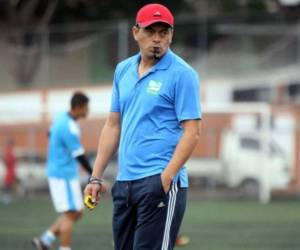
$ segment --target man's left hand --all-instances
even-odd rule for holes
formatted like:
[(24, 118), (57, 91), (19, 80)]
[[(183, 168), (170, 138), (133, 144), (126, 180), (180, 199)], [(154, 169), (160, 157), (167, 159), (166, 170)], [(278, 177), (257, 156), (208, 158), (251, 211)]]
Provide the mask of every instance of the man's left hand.
[(173, 179), (172, 177), (165, 174), (165, 172), (162, 172), (161, 177), (161, 182), (165, 193), (167, 194), (169, 192), (171, 184)]

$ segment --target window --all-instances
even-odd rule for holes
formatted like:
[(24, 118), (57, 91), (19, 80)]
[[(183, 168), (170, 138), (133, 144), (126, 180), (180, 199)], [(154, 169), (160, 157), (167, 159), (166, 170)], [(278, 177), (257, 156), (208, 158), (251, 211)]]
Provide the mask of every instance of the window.
[(251, 138), (247, 138), (243, 137), (245, 138), (241, 138), (240, 143), (241, 148), (253, 150), (258, 151), (260, 150), (260, 144), (258, 140), (256, 139)]
[(241, 102), (245, 101), (252, 102), (258, 101), (263, 102), (269, 102), (271, 101), (272, 93), (271, 89), (267, 87), (262, 87), (260, 88), (242, 89), (233, 91), (233, 101), (237, 102)]

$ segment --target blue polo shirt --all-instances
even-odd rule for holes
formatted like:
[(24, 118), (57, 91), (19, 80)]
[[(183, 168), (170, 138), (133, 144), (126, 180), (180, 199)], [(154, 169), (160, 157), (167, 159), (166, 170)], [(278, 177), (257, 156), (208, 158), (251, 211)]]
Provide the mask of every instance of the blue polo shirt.
[(80, 129), (78, 123), (66, 112), (59, 115), (54, 121), (50, 129), (49, 140), (48, 145), (47, 168), (47, 175), (50, 177), (57, 177), (61, 178), (70, 179), (77, 178), (79, 175), (79, 169), (76, 158), (78, 156), (84, 154), (84, 150), (81, 144), (80, 139)]
[[(181, 137), (183, 130), (180, 122), (186, 120), (197, 119), (201, 119), (199, 83), (198, 75), (186, 62), (176, 55), (169, 49), (158, 63), (152, 67), (149, 71), (140, 78), (138, 74), (138, 67), (140, 59), (140, 54), (133, 56), (118, 64), (115, 72), (114, 79), (112, 97), (111, 112), (119, 112), (121, 119), (121, 132), (119, 148), (119, 172), (116, 180), (134, 180), (161, 173), (168, 164)], [(176, 178), (180, 178), (181, 187), (187, 187), (188, 185), (186, 168), (183, 165)]]

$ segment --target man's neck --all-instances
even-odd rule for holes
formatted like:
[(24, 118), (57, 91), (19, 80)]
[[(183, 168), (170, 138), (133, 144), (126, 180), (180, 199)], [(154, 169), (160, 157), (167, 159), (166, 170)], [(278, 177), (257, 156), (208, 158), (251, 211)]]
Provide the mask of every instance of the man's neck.
[(72, 119), (77, 120), (78, 119), (76, 115), (76, 113), (75, 115), (73, 111), (72, 113), (72, 110), (68, 112), (69, 115)]
[(138, 67), (139, 76), (141, 77), (142, 76), (152, 68), (159, 60), (157, 60), (153, 58), (149, 59), (150, 58), (144, 58), (142, 56)]

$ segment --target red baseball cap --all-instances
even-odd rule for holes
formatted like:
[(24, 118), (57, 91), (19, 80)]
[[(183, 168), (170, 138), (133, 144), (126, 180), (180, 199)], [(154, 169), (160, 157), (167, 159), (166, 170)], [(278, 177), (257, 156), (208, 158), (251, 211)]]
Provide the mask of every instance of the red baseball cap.
[(168, 8), (160, 4), (148, 4), (144, 6), (138, 11), (136, 18), (136, 22), (140, 27), (144, 28), (152, 24), (159, 22), (165, 23), (172, 27), (174, 26), (174, 18), (172, 14)]

